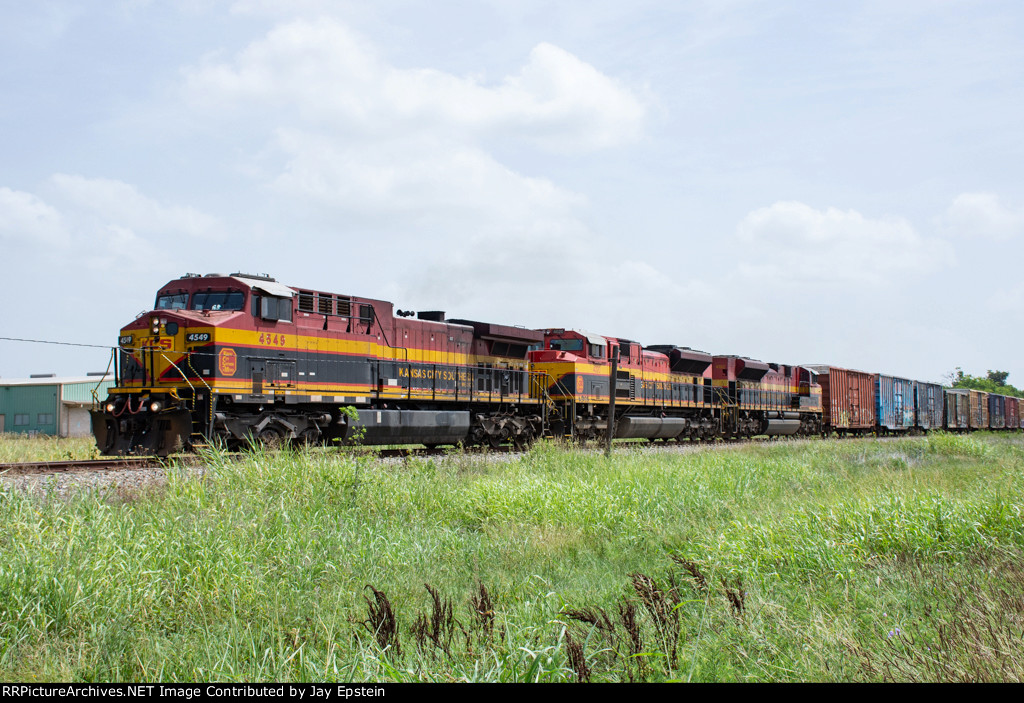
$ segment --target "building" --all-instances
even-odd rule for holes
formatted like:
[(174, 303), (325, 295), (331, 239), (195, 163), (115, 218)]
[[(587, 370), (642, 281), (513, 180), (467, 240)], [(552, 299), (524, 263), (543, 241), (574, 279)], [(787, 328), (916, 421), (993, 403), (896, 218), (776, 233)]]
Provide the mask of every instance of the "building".
[(87, 436), (91, 434), (91, 423), (89, 412), (93, 405), (94, 395), (100, 401), (106, 398), (108, 389), (114, 384), (113, 376), (98, 373), (80, 377), (58, 377), (54, 374), (34, 376), (28, 379), (0, 379), (0, 433), (18, 433), (52, 435), (67, 437)]

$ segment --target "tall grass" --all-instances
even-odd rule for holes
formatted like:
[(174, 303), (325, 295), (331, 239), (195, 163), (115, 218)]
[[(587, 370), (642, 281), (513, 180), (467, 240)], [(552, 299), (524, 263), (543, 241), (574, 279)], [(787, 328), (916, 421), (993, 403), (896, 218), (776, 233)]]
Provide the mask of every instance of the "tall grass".
[(93, 437), (66, 438), (44, 435), (33, 435), (14, 433), (0, 434), (0, 463), (11, 463), (41, 461), (77, 460), (93, 458), (99, 455)]
[(399, 680), (403, 681), (748, 680), (1016, 680), (1024, 670), (1017, 604), (1024, 593), (1018, 562), (1024, 549), (1024, 446), (1019, 435), (931, 436), (893, 441), (810, 442), (680, 454), (621, 448), (610, 461), (598, 454), (545, 445), (514, 459), (459, 454), (393, 463), (344, 452), (255, 453), (238, 462), (210, 452), (204, 478), (173, 469), (166, 483), (139, 494), (83, 490), (66, 500), (0, 489), (0, 678), (7, 680)]

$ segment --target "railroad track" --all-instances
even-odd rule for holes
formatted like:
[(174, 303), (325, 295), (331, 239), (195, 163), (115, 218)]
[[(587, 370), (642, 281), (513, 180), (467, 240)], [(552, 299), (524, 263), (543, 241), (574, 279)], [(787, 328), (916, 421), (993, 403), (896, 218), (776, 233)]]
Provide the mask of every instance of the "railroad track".
[[(165, 468), (172, 462), (194, 465), (202, 461), (199, 455), (180, 455), (164, 459), (157, 457), (108, 457), (97, 459), (8, 463), (0, 463), (0, 477), (15, 476), (115, 471), (124, 471), (154, 468)], [(371, 456), (382, 458), (399, 458), (417, 456), (436, 456), (451, 453), (451, 448), (412, 448), (381, 449), (370, 452)], [(514, 447), (500, 447), (496, 449), (487, 449), (491, 453), (512, 453)], [(245, 457), (245, 452), (230, 455), (236, 458)]]
[(33, 462), (7, 463), (0, 464), (0, 476), (7, 476), (54, 473), (68, 473), (100, 471), (127, 470), (164, 467), (167, 462), (155, 457), (110, 457), (101, 459)]

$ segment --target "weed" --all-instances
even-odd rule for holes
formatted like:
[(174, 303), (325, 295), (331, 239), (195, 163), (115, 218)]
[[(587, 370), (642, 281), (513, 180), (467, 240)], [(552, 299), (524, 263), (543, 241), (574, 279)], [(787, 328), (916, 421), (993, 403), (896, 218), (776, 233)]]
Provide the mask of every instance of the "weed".
[(495, 627), (495, 613), (494, 604), (488, 591), (483, 583), (479, 583), (476, 594), (471, 595), (469, 604), (476, 630), (482, 635), (481, 640), (486, 644), (493, 643)]
[(630, 576), (632, 587), (651, 619), (659, 636), (659, 642), (667, 656), (666, 664), (670, 669), (677, 660), (678, 645), (680, 636), (680, 614), (678, 608), (682, 601), (675, 583), (671, 582), (668, 590), (663, 590), (653, 578), (638, 572)]
[[(434, 648), (442, 650), (446, 655), (451, 656), (451, 643), (457, 628), (463, 630), (462, 626), (454, 617), (451, 599), (442, 599), (437, 590), (428, 584), (423, 584), (431, 597), (432, 608), (430, 615), (420, 614), (413, 623), (411, 631), (421, 652), (429, 649), (432, 653)], [(428, 647), (429, 643), (433, 648)]]
[(374, 637), (382, 652), (393, 651), (396, 656), (402, 656), (398, 622), (391, 603), (385, 594), (371, 585), (364, 587), (373, 593), (373, 601), (368, 596), (364, 596), (367, 605), (368, 617), (361, 623)]
[(581, 683), (586, 682), (590, 682), (592, 673), (588, 666), (582, 645), (573, 638), (571, 632), (566, 631), (565, 636), (565, 647), (570, 666), (577, 676), (577, 681)]
[(698, 591), (706, 596), (709, 592), (709, 587), (707, 578), (701, 571), (696, 562), (686, 559), (674, 553), (669, 555), (671, 559), (684, 568), (696, 584)]

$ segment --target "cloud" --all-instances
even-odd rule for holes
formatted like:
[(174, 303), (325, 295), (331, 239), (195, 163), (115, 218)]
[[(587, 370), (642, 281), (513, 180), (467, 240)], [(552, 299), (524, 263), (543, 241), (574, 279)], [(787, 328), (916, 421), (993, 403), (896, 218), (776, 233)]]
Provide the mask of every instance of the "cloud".
[(355, 129), (364, 137), (386, 139), (411, 133), (454, 136), (464, 142), (479, 139), (513, 137), (558, 152), (589, 151), (636, 141), (640, 137), (646, 108), (639, 98), (619, 82), (561, 48), (543, 42), (535, 47), (519, 71), (492, 85), (472, 76), (458, 76), (428, 68), (403, 69), (388, 65), (369, 42), (336, 21), (322, 18), (316, 21), (301, 19), (280, 25), (227, 61), (213, 58), (184, 72), (184, 98), (197, 110), (228, 116), (250, 115), (253, 105), (276, 112), (278, 120), (288, 116), (308, 128), (316, 127), (351, 139)]
[(955, 236), (970, 239), (988, 239), (1005, 242), (1020, 237), (1024, 232), (1024, 210), (1010, 208), (1002, 204), (997, 195), (989, 193), (963, 193), (956, 197), (942, 219), (946, 231)]
[(894, 277), (924, 275), (953, 263), (953, 250), (947, 242), (925, 238), (905, 219), (898, 217), (869, 218), (855, 210), (842, 210), (832, 207), (820, 210), (800, 202), (782, 201), (750, 213), (738, 224), (737, 235), (744, 271), (753, 276), (774, 276), (781, 282), (788, 280), (796, 282), (857, 281), (880, 283)]
[[(613, 239), (600, 236), (574, 218), (550, 218), (519, 226), (491, 225), (449, 249), (447, 256), (424, 262), (403, 285), (400, 293), (407, 299), (456, 311), (459, 316), (512, 322), (529, 327), (576, 326), (611, 335), (645, 336), (644, 343), (686, 338), (688, 326), (715, 314), (709, 307), (715, 292), (701, 280), (685, 276), (669, 275), (655, 265), (633, 255), (635, 239)], [(646, 339), (644, 331), (657, 331), (658, 340)], [(687, 315), (665, 313), (687, 309)]]
[(442, 146), (430, 140), (398, 139), (386, 146), (344, 143), (321, 134), (312, 134), (298, 130), (279, 130), (276, 145), (287, 159), (282, 172), (271, 182), (274, 188), (295, 197), (354, 212), (386, 214), (392, 220), (406, 213), (459, 218), (463, 226), (476, 227), (487, 221), (511, 221), (518, 223), (540, 217), (564, 216), (585, 203), (585, 198), (560, 188), (548, 180), (523, 176), (504, 166), (483, 150), (475, 146), (453, 143)]
[[(603, 239), (585, 223), (588, 199), (542, 176), (525, 173), (501, 161), (492, 145), (561, 154), (587, 153), (633, 143), (641, 138), (648, 107), (634, 91), (567, 51), (549, 43), (537, 44), (519, 67), (498, 79), (454, 74), (427, 67), (392, 66), (370, 42), (333, 19), (288, 20), (232, 56), (212, 56), (183, 73), (182, 95), (190, 109), (208, 121), (230, 121), (265, 141), (251, 169), (275, 195), (327, 211), (332, 221), (347, 223), (315, 246), (344, 245), (347, 256), (379, 257), (383, 247), (394, 253), (390, 274), (402, 282), (391, 290), (439, 305), (521, 321), (525, 305), (542, 312), (571, 285), (607, 311), (620, 303), (624, 289), (654, 294), (676, 292), (680, 287), (646, 263), (609, 253), (616, 244)], [(260, 11), (260, 2), (236, 6), (237, 11)], [(367, 238), (367, 229), (381, 233)]]
[(30, 244), (35, 243), (48, 246), (65, 244), (69, 236), (63, 218), (57, 210), (33, 194), (0, 186), (0, 239), (8, 243), (20, 242)]
[(51, 179), (59, 194), (70, 205), (83, 212), (91, 213), (105, 223), (118, 227), (122, 232), (118, 237), (123, 238), (123, 230), (136, 231), (145, 234), (162, 234), (209, 238), (218, 234), (218, 223), (216, 219), (190, 207), (166, 206), (153, 199), (141, 194), (136, 187), (118, 180), (99, 178), (87, 178), (78, 175), (56, 174)]
[(144, 195), (134, 186), (117, 180), (55, 174), (48, 180), (48, 200), (31, 193), (0, 187), (0, 238), (9, 246), (16, 246), (30, 257), (57, 262), (72, 263), (99, 270), (119, 264), (152, 264), (157, 261), (165, 263), (168, 259), (167, 241), (179, 242), (181, 237), (203, 238), (204, 242), (219, 231), (217, 220), (191, 207), (169, 206)]

